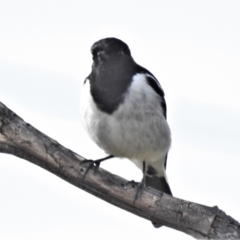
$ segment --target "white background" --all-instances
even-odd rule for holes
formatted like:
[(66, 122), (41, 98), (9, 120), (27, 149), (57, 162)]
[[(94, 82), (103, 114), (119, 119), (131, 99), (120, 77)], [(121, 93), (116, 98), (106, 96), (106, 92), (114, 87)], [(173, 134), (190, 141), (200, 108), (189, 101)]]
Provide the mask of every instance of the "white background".
[[(217, 205), (235, 219), (240, 220), (239, 204), (240, 200), (239, 186), (240, 178), (240, 154), (239, 150), (240, 134), (240, 0), (215, 1), (165, 0), (129, 0), (125, 1), (95, 0), (40, 0), (31, 1), (15, 0), (0, 0), (0, 100), (28, 122), (65, 146), (88, 158), (101, 158), (105, 154), (91, 142), (81, 128), (79, 114), (80, 84), (91, 71), (91, 61), (90, 47), (97, 40), (107, 37), (117, 37), (128, 43), (135, 61), (150, 70), (159, 80), (164, 89), (168, 106), (168, 119), (172, 132), (173, 143), (169, 155), (167, 172), (173, 194), (177, 197), (211, 206)], [(36, 239), (85, 239), (191, 239), (186, 235), (168, 228), (154, 229), (149, 222), (108, 204), (71, 185), (52, 174), (24, 160), (0, 153), (0, 239)], [(101, 166), (128, 179), (141, 180), (141, 172), (127, 160), (110, 160)]]

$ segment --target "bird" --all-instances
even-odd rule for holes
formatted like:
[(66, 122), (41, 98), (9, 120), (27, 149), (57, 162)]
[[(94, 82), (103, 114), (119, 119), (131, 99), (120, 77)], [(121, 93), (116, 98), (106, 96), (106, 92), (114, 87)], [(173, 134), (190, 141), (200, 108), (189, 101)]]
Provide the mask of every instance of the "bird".
[[(83, 125), (90, 137), (99, 147), (103, 149), (108, 156), (95, 161), (96, 166), (99, 166), (102, 161), (115, 157), (122, 158), (126, 158), (133, 162), (143, 173), (143, 177), (142, 184), (167, 194), (172, 195), (166, 173), (167, 158), (171, 143), (171, 132), (167, 120), (167, 110), (164, 92), (156, 77), (149, 71), (136, 63), (127, 44), (121, 40), (113, 37), (109, 37), (100, 40), (94, 43), (91, 48), (91, 52), (93, 61), (91, 72), (84, 81), (81, 95), (81, 117)], [(155, 224), (158, 228), (161, 225)]]

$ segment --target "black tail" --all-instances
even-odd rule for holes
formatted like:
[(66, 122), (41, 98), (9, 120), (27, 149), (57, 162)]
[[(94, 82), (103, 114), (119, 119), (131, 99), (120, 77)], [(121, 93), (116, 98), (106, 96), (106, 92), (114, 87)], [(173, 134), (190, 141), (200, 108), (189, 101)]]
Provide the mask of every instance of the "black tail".
[(167, 194), (172, 195), (172, 193), (168, 183), (165, 176), (166, 176), (165, 173), (166, 165), (165, 165), (161, 167), (160, 166), (161, 163), (157, 164), (156, 163), (149, 165), (151, 164), (145, 164), (147, 163), (143, 162), (143, 167), (144, 181), (146, 186), (150, 187)]
[(168, 183), (167, 182), (165, 177), (151, 176), (146, 175), (145, 178), (145, 182), (146, 186), (148, 186), (162, 192), (167, 194), (172, 195), (172, 193)]

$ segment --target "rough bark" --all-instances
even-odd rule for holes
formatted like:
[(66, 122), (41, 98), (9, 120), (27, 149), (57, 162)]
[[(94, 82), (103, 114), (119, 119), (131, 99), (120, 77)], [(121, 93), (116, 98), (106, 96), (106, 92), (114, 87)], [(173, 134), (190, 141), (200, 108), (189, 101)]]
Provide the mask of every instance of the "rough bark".
[(127, 184), (127, 180), (112, 174), (102, 169), (92, 169), (83, 177), (89, 163), (82, 163), (83, 157), (64, 147), (54, 140), (39, 131), (22, 119), (0, 102), (0, 152), (14, 155), (29, 161), (49, 171), (76, 186), (112, 204), (143, 218), (161, 223), (165, 226), (184, 232), (197, 239), (203, 238), (214, 239), (240, 239), (240, 224), (235, 220), (216, 207), (209, 207), (176, 198), (149, 188), (144, 188), (140, 198), (134, 201), (137, 189), (136, 185), (132, 184)]

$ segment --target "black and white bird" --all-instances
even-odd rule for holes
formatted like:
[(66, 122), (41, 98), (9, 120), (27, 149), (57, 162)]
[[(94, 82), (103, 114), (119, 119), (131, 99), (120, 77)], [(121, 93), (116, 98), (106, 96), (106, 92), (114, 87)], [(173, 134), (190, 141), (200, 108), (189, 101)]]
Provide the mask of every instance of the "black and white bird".
[(166, 168), (167, 156), (171, 143), (171, 133), (166, 118), (166, 106), (163, 89), (153, 74), (146, 69), (137, 64), (132, 57), (128, 45), (116, 38), (105, 38), (93, 44), (91, 51), (93, 58), (92, 70), (89, 76), (85, 79), (82, 94), (82, 119), (85, 127), (92, 140), (110, 156), (104, 159), (113, 157), (127, 158), (143, 171), (143, 182), (146, 186), (151, 187), (167, 194), (172, 195), (168, 182), (166, 174)]

